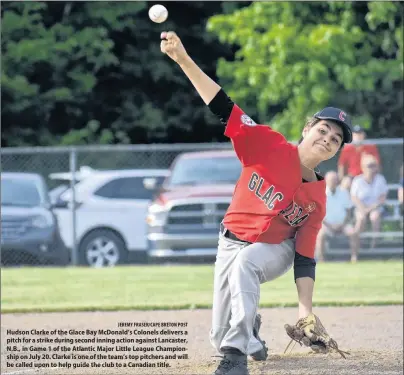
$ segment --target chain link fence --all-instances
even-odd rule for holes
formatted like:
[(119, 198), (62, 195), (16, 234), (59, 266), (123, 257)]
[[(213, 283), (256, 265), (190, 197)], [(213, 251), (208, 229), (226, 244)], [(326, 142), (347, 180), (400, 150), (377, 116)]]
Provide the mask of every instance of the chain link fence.
[[(231, 143), (207, 143), (205, 144), (164, 144), (142, 145), (114, 145), (59, 147), (1, 148), (1, 160), (2, 172), (25, 172), (39, 174), (44, 178), (50, 190), (60, 187), (61, 182), (49, 177), (52, 173), (72, 172), (73, 180), (64, 182), (71, 187), (73, 202), (74, 198), (77, 172), (83, 170), (83, 166), (99, 170), (142, 169), (168, 169), (176, 156), (184, 152), (215, 150), (228, 150), (232, 148)], [(69, 233), (70, 242), (64, 238), (61, 242), (72, 244), (62, 250), (57, 233), (52, 234), (52, 240), (42, 244), (38, 239), (30, 239), (31, 243), (25, 244), (21, 240), (32, 226), (29, 221), (19, 225), (15, 219), (18, 215), (12, 215), (14, 219), (7, 220), (7, 210), (2, 210), (2, 264), (13, 264), (54, 263), (62, 260), (67, 263), (74, 264), (80, 263), (79, 248), (81, 239), (76, 237), (76, 208), (72, 205), (69, 210), (71, 231)], [(397, 184), (399, 180), (400, 169), (403, 163), (403, 139), (365, 140), (365, 143), (377, 144), (381, 155), (382, 165), (382, 171), (389, 184)], [(337, 169), (337, 157), (323, 163), (319, 169), (323, 174), (328, 171)], [(7, 242), (10, 238), (14, 239), (13, 245), (9, 246)], [(68, 255), (67, 261), (65, 254), (66, 250)]]

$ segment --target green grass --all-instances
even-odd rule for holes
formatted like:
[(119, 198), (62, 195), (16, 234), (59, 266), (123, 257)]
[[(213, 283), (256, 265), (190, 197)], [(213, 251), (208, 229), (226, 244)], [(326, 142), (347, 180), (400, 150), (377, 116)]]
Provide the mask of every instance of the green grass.
[[(79, 268), (30, 268), (2, 269), (1, 296), (1, 313), (19, 312), (60, 311), (117, 310), (137, 309), (141, 310), (166, 309), (211, 308), (213, 281), (213, 266), (200, 265), (190, 266), (180, 265), (172, 266), (156, 265), (154, 266), (130, 266), (101, 269)], [(388, 261), (384, 262), (364, 261), (356, 264), (344, 263), (326, 263), (317, 265), (317, 272), (314, 301), (317, 306), (379, 305), (392, 304), (403, 304), (403, 261)], [(292, 270), (277, 280), (262, 285), (261, 294), (261, 307), (290, 306), (297, 306), (297, 299)]]

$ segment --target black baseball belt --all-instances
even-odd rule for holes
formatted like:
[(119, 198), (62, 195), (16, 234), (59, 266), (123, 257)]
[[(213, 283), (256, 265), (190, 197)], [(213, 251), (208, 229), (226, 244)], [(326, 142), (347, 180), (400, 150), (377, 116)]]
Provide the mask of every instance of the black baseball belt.
[(222, 222), (220, 224), (220, 232), (224, 237), (229, 239), (232, 240), (236, 241), (250, 244), (250, 242), (239, 239), (236, 235), (226, 228)]

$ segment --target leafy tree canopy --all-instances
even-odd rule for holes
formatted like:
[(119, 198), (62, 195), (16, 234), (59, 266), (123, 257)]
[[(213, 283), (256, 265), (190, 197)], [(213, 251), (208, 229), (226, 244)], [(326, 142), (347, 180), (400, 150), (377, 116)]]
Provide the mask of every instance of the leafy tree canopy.
[(371, 129), (371, 135), (394, 137), (402, 136), (403, 81), (403, 2), (258, 2), (227, 15), (216, 15), (209, 20), (208, 29), (218, 35), (221, 42), (239, 46), (235, 60), (231, 61), (221, 58), (218, 69), (218, 75), (231, 96), (262, 123), (270, 123), (290, 138), (299, 138), (304, 120), (325, 106), (334, 106), (346, 109), (360, 125)]

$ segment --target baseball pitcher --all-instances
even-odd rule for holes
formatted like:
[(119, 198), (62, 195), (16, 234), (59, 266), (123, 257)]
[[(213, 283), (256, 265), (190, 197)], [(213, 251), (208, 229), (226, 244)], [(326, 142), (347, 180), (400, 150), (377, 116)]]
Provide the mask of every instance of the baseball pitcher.
[(173, 31), (161, 33), (161, 50), (179, 65), (209, 108), (225, 126), (225, 134), (231, 141), (242, 166), (242, 172), (236, 185), (232, 201), (221, 224), (215, 266), (212, 323), (210, 338), (212, 345), (224, 355), (214, 375), (248, 375), (247, 356), (255, 360), (266, 360), (268, 353), (265, 343), (259, 336), (261, 317), (257, 312), (260, 295), (260, 284), (276, 279), (293, 267), (299, 303), (297, 324), (285, 326), (287, 334), (294, 340), (321, 352), (339, 350), (335, 341), (330, 338), (319, 319), (312, 311), (312, 302), (316, 263), (314, 257), (316, 238), (325, 215), (326, 199), (324, 178), (314, 170), (321, 162), (334, 157), (344, 144), (352, 141), (351, 121), (344, 111), (330, 106), (316, 113), (302, 128), (302, 139), (297, 146), (287, 142), (284, 136), (265, 125), (257, 124), (225, 94), (222, 88), (206, 75), (188, 55), (180, 39)]

